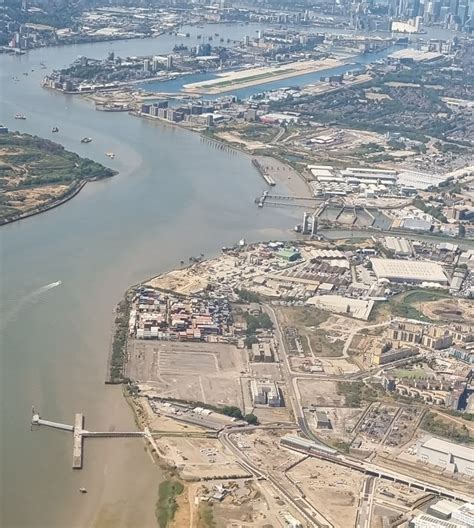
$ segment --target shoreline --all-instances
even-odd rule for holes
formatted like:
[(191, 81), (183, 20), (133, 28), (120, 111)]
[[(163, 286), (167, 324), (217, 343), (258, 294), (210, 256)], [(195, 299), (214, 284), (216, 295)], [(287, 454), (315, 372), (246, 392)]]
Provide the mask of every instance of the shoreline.
[(24, 213), (14, 218), (6, 220), (0, 220), (0, 228), (7, 225), (41, 214), (56, 208), (66, 203), (71, 200), (80, 193), (80, 192), (87, 184), (99, 181), (108, 178), (106, 177), (96, 179), (88, 179), (80, 180), (78, 184), (73, 189), (69, 189), (62, 197), (47, 203), (41, 207)]
[(48, 211), (60, 206), (69, 201), (79, 194), (79, 193), (85, 186), (89, 181), (98, 181), (96, 180), (82, 180), (76, 185), (74, 189), (68, 190), (65, 196), (51, 202), (45, 204), (43, 207), (28, 211), (14, 218), (6, 220), (0, 220), (0, 227), (8, 225)]

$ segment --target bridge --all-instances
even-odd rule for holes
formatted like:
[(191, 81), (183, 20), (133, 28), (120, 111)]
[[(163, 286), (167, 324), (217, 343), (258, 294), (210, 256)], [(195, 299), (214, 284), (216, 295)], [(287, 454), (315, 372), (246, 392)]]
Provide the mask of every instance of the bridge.
[(315, 447), (306, 448), (287, 445), (284, 445), (285, 448), (312, 457), (317, 458), (351, 469), (358, 471), (370, 476), (394, 482), (398, 482), (406, 485), (411, 488), (419, 489), (425, 492), (454, 500), (459, 500), (465, 502), (471, 502), (472, 498), (465, 494), (454, 489), (448, 488), (424, 481), (400, 472), (389, 469), (375, 464), (339, 454), (328, 454)]

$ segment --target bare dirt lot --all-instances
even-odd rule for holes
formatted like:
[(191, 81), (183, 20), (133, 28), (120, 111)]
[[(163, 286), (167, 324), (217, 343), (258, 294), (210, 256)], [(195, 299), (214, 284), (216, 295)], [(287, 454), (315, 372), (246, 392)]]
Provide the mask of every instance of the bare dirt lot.
[[(273, 498), (271, 489), (267, 483), (240, 479), (238, 480), (227, 480), (211, 481), (194, 485), (194, 496), (202, 501), (197, 506), (198, 511), (196, 515), (200, 521), (213, 520), (214, 524), (210, 522), (198, 522), (198, 527), (202, 528), (212, 526), (220, 527), (229, 526), (236, 526), (262, 528), (272, 526), (280, 526), (279, 505)], [(212, 498), (218, 488), (224, 488), (227, 492), (224, 498), (220, 501)]]
[(456, 299), (442, 299), (437, 301), (425, 303), (421, 306), (421, 311), (428, 317), (433, 320), (438, 320), (471, 323), (474, 321), (474, 303), (471, 301), (463, 299)]
[(359, 493), (362, 487), (364, 476), (358, 473), (318, 459), (310, 458), (300, 463), (288, 472), (290, 479), (298, 481), (299, 486), (303, 489), (308, 500), (336, 527), (344, 528), (355, 525)]
[(192, 401), (199, 401), (214, 405), (236, 405), (243, 408), (242, 394), (240, 387), (240, 373), (246, 366), (245, 352), (231, 345), (221, 344), (131, 340), (128, 347), (129, 359), (126, 369), (126, 375), (131, 379), (137, 382), (143, 382), (153, 387), (160, 396)]
[(300, 379), (298, 382), (298, 386), (301, 396), (301, 402), (304, 407), (314, 406), (321, 407), (343, 407), (345, 404), (345, 399), (343, 394), (339, 395), (337, 382), (329, 381), (323, 381), (307, 379)]
[(176, 437), (167, 436), (155, 440), (160, 450), (180, 471), (180, 475), (185, 479), (202, 479), (245, 476), (247, 474), (235, 460), (235, 457), (225, 452), (219, 440), (215, 439)]

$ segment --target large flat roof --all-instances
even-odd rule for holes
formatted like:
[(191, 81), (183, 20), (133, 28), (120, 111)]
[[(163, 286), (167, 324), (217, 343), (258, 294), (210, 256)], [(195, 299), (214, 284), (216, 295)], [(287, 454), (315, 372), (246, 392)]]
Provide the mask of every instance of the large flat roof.
[(449, 453), (460, 458), (466, 459), (470, 461), (474, 461), (474, 449), (440, 439), (436, 438), (431, 438), (422, 444), (422, 447), (444, 453)]
[(438, 264), (433, 262), (395, 259), (373, 258), (371, 260), (374, 272), (378, 279), (384, 278), (389, 280), (394, 279), (400, 279), (410, 281), (447, 283), (447, 278), (442, 267)]

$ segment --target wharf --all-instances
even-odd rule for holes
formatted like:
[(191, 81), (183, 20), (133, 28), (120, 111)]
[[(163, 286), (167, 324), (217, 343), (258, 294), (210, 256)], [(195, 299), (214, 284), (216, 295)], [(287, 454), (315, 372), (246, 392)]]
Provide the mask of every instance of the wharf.
[(39, 414), (33, 412), (31, 423), (32, 426), (44, 426), (73, 433), (73, 446), (72, 469), (82, 469), (83, 465), (84, 438), (108, 438), (145, 437), (144, 431), (89, 431), (84, 428), (85, 419), (83, 413), (75, 413), (74, 425), (65, 424), (42, 419)]
[(83, 463), (83, 434), (84, 416), (80, 413), (75, 414), (75, 421), (73, 433), (73, 463), (72, 465), (73, 469), (82, 469)]

